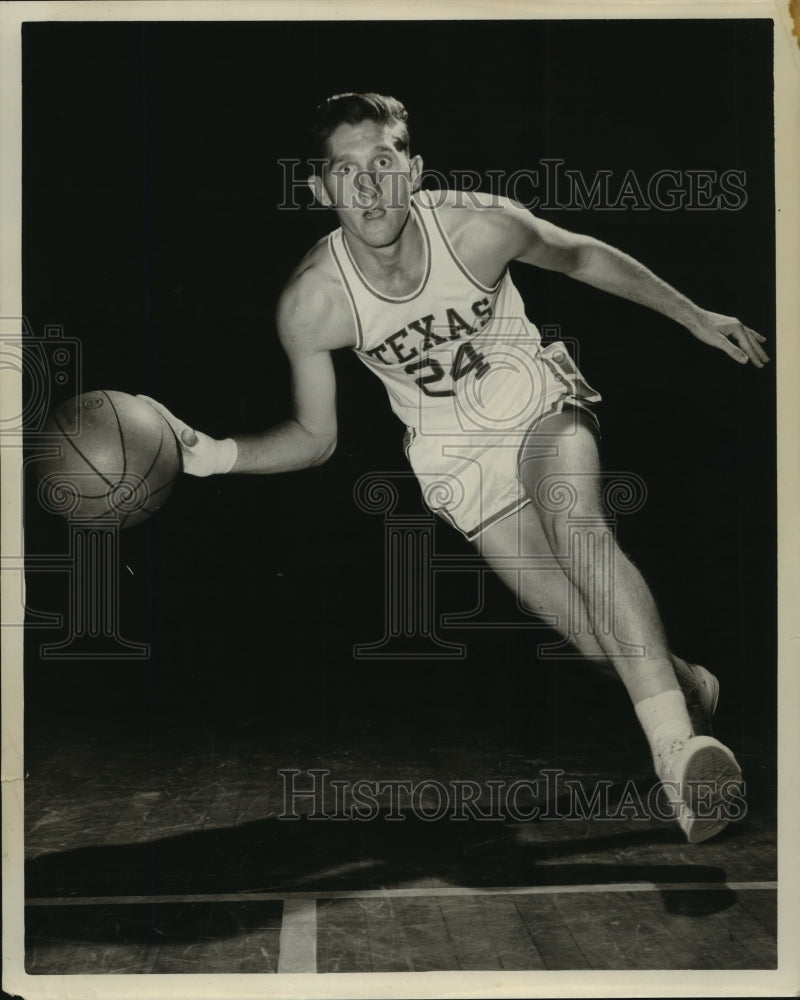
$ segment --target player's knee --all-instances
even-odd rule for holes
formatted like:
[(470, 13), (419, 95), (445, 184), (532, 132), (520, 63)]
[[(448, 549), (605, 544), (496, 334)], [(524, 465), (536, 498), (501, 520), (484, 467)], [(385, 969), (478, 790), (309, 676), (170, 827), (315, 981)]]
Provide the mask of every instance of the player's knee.
[(569, 550), (570, 525), (568, 517), (563, 514), (548, 512), (540, 512), (540, 517), (544, 533), (553, 554), (560, 558), (568, 556)]
[(597, 538), (598, 534), (604, 534), (608, 531), (607, 524), (602, 507), (589, 497), (585, 502), (577, 502), (567, 510), (554, 511), (540, 508), (539, 515), (544, 533), (552, 552), (557, 558), (569, 560), (571, 550), (576, 539), (586, 543)]

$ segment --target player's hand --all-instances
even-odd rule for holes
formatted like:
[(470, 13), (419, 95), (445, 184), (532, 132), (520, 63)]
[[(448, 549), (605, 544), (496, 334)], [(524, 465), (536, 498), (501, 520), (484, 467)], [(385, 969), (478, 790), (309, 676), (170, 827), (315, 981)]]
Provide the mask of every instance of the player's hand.
[(230, 472), (234, 465), (238, 456), (238, 448), (235, 441), (231, 438), (219, 440), (191, 428), (160, 403), (144, 394), (136, 396), (152, 406), (166, 421), (172, 429), (180, 443), (183, 457), (183, 471), (191, 475), (201, 477)]
[(771, 360), (761, 346), (767, 338), (743, 325), (737, 318), (702, 310), (697, 319), (688, 327), (696, 338), (723, 351), (741, 364), (751, 363), (760, 369)]

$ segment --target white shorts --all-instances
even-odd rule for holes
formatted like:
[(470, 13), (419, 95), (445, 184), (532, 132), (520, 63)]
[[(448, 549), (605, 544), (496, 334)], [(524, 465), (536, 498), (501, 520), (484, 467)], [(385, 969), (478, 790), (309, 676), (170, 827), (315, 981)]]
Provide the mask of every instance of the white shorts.
[[(572, 406), (589, 413), (599, 435), (599, 424), (592, 407), (602, 398), (584, 379), (563, 343), (556, 341), (529, 358), (524, 376), (505, 378), (497, 404), (504, 414), (517, 411), (521, 419), (509, 428), (506, 416), (499, 420), (488, 415), (476, 420), (474, 407), (466, 421), (453, 433), (424, 433), (408, 427), (405, 444), (406, 455), (419, 482), (426, 505), (471, 540), (492, 524), (518, 510), (530, 501), (518, 476), (518, 461), (522, 445), (543, 418)], [(541, 437), (542, 455), (552, 454), (555, 444), (546, 434)]]

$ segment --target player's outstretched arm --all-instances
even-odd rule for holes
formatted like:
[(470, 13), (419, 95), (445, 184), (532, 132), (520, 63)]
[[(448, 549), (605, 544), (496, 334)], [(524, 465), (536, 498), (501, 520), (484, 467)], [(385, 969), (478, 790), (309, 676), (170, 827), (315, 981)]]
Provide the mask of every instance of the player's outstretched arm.
[(762, 346), (766, 338), (742, 324), (737, 318), (704, 310), (658, 277), (638, 261), (605, 243), (590, 237), (572, 233), (537, 218), (525, 209), (511, 205), (503, 214), (512, 237), (513, 259), (560, 271), (592, 286), (646, 306), (669, 317), (686, 327), (697, 339), (721, 350), (741, 364), (751, 363), (760, 369), (770, 360)]
[(770, 360), (762, 346), (766, 338), (746, 326), (734, 317), (711, 312), (700, 307), (657, 276), (638, 261), (604, 243), (584, 238), (578, 252), (578, 263), (571, 276), (595, 287), (649, 307), (679, 322), (699, 340), (722, 351), (741, 364), (751, 363), (760, 369)]

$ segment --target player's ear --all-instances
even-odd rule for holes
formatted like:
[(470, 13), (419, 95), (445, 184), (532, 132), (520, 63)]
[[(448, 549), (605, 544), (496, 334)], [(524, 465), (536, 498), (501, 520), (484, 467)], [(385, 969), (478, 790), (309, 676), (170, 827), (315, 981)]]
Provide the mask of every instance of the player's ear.
[(410, 168), (411, 188), (412, 192), (416, 192), (419, 189), (421, 182), (423, 170), (423, 162), (421, 156), (417, 155), (410, 159)]
[(320, 175), (316, 173), (309, 177), (307, 182), (313, 194), (316, 201), (324, 207), (331, 207), (332, 201), (325, 188), (323, 180)]

